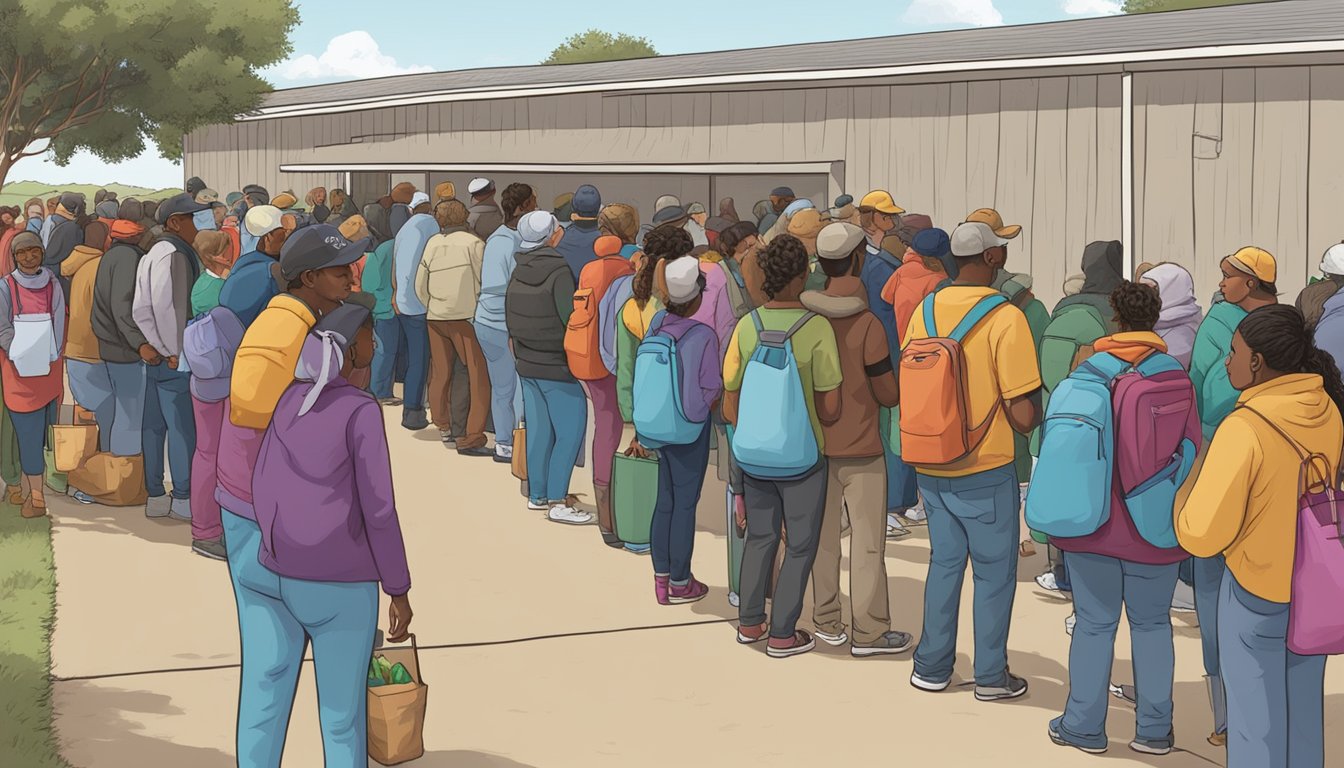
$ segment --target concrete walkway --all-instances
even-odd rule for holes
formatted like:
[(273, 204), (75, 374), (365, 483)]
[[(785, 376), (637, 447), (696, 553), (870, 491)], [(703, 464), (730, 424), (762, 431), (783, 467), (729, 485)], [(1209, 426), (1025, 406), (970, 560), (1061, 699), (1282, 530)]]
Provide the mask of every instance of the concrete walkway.
[[(1011, 643), (1012, 669), (1030, 680), (1031, 693), (1014, 703), (981, 704), (962, 686), (938, 695), (909, 688), (910, 655), (860, 661), (835, 648), (780, 662), (735, 643), (728, 602), (721, 484), (711, 476), (705, 485), (695, 557), (695, 574), (713, 588), (710, 598), (688, 607), (663, 607), (654, 603), (649, 560), (601, 547), (597, 529), (554, 525), (528, 510), (507, 467), (445, 450), (432, 430), (414, 434), (389, 424), (399, 507), (412, 567), (414, 622), (429, 694), (426, 757), (412, 765), (470, 768), (684, 766), (879, 764), (915, 760), (928, 765), (1094, 765), (1093, 758), (1050, 744), (1045, 727), (1067, 697), (1067, 604), (1040, 593), (1032, 578), (1043, 566), (1040, 556), (1022, 562)], [(85, 507), (51, 494), (58, 586), (57, 624), (53, 646), (56, 724), (67, 760), (82, 768), (149, 766), (231, 767), (239, 656), (234, 604), (225, 565), (192, 555), (187, 524), (147, 520), (139, 510)], [(1222, 754), (1203, 740), (1210, 729), (1192, 614), (1177, 617), (1176, 743), (1186, 751), (1157, 759), (1130, 752), (1134, 710), (1116, 700), (1109, 725), (1112, 763), (1171, 767), (1222, 765)], [(915, 534), (887, 547), (895, 627), (918, 633), (928, 537), (918, 528)], [(303, 671), (284, 765), (322, 766), (311, 667)], [(1344, 668), (1334, 664), (1327, 677), (1327, 734), (1344, 733)], [(969, 678), (972, 617), (965, 609), (957, 680)], [(1130, 683), (1128, 639), (1121, 629), (1116, 677)], [(1344, 762), (1344, 739), (1332, 738), (1326, 764)], [(589, 493), (588, 470), (577, 470), (575, 491)]]

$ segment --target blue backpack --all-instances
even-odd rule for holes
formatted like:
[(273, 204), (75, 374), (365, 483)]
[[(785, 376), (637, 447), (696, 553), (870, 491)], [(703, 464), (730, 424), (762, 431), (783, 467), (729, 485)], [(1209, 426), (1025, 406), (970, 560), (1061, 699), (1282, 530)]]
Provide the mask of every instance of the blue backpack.
[(817, 315), (806, 312), (785, 332), (765, 330), (757, 310), (750, 314), (757, 331), (758, 345), (745, 367), (738, 410), (738, 418), (731, 443), (733, 455), (745, 473), (762, 479), (785, 479), (803, 475), (819, 462), (820, 450), (811, 422), (809, 406), (791, 341), (792, 336)]
[(662, 310), (655, 315), (646, 335), (637, 348), (632, 389), (635, 394), (633, 406), (633, 420), (640, 443), (649, 448), (657, 448), (668, 445), (686, 445), (694, 442), (704, 430), (704, 422), (696, 422), (687, 418), (682, 398), (682, 372), (678, 346), (690, 327), (677, 334), (662, 329), (667, 312)]

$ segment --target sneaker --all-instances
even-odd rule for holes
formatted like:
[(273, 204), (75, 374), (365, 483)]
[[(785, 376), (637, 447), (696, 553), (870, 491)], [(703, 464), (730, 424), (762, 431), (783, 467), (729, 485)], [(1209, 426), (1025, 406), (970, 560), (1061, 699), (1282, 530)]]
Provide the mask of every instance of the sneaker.
[(1061, 746), (1072, 747), (1088, 754), (1098, 755), (1103, 754), (1107, 751), (1107, 746), (1095, 747), (1089, 747), (1068, 740), (1059, 729), (1059, 723), (1063, 717), (1058, 717), (1051, 722), (1048, 729), (1049, 737), (1054, 744)]
[(1227, 736), (1226, 732), (1215, 732), (1210, 734), (1207, 738), (1208, 743), (1216, 747), (1226, 747), (1227, 741)]
[(815, 648), (815, 642), (810, 634), (802, 630), (797, 630), (793, 637), (784, 639), (770, 638), (768, 642), (767, 653), (771, 658), (787, 658), (807, 653)]
[(727, 598), (730, 606), (735, 608), (740, 607), (740, 598), (737, 592), (730, 591)]
[(456, 438), (450, 431), (440, 430), (441, 441), (446, 445), (454, 445), (456, 442)]
[(1174, 593), (1171, 606), (1172, 611), (1183, 613), (1190, 613), (1195, 611), (1194, 591), (1192, 586), (1178, 580)]
[(190, 499), (173, 497), (170, 506), (170, 516), (174, 519), (183, 522), (191, 522), (191, 516)]
[(911, 534), (910, 530), (902, 526), (894, 526), (888, 525), (886, 533), (886, 538), (891, 539), (897, 539), (902, 538)]
[(145, 511), (146, 517), (153, 519), (159, 519), (168, 517), (171, 511), (172, 499), (166, 494), (156, 496), (152, 496), (147, 499)]
[(849, 637), (843, 628), (837, 633), (831, 633), (820, 630), (815, 630), (813, 634), (818, 639), (833, 647), (838, 647), (843, 645), (849, 641)]
[(210, 559), (222, 561), (227, 559), (227, 553), (222, 539), (206, 540), (201, 540), (193, 540), (192, 551), (197, 554)]
[(1129, 744), (1131, 750), (1144, 754), (1161, 756), (1169, 754), (1174, 748), (1174, 733), (1169, 733), (1167, 737), (1160, 739), (1148, 739), (1137, 737)]
[(603, 542), (607, 546), (618, 549), (623, 548), (624, 543), (616, 533), (603, 531), (601, 534)]
[(753, 644), (767, 639), (768, 635), (768, 623), (763, 623), (753, 626), (739, 626), (737, 633), (737, 642), (741, 644)]
[(903, 518), (907, 524), (911, 524), (918, 525), (927, 523), (927, 511), (921, 498), (918, 503), (903, 514)]
[(511, 463), (513, 456), (513, 447), (510, 445), (508, 446), (496, 444), (494, 451), (494, 461), (497, 463)]
[(591, 513), (582, 511), (566, 505), (553, 505), (548, 512), (548, 519), (553, 522), (571, 525), (587, 525), (593, 522), (595, 516)]
[(72, 488), (69, 495), (81, 504), (89, 505), (96, 504), (96, 499), (81, 491)]
[(1131, 685), (1110, 683), (1109, 690), (1113, 697), (1124, 700), (1129, 703), (1135, 705), (1137, 704), (1136, 688)]
[(1065, 619), (1065, 626), (1066, 634), (1071, 637), (1073, 635), (1077, 620), (1075, 612)]
[(708, 586), (698, 581), (692, 576), (686, 585), (669, 584), (669, 603), (676, 605), (694, 603), (704, 598), (709, 592)]
[(1056, 577), (1053, 571), (1048, 571), (1039, 575), (1035, 579), (1036, 583), (1043, 589), (1052, 592), (1059, 592), (1060, 590)]
[(860, 658), (870, 656), (888, 654), (898, 654), (910, 649), (913, 644), (913, 636), (908, 633), (897, 631), (890, 631), (885, 633), (874, 643), (865, 645), (851, 644), (851, 655)]
[(950, 684), (950, 679), (941, 681), (938, 681), (920, 676), (918, 673), (911, 673), (910, 684), (916, 689), (928, 692), (941, 692), (947, 689)]
[(651, 544), (636, 544), (627, 542), (622, 544), (622, 548), (627, 552), (638, 555), (651, 555)]
[(978, 701), (988, 702), (1013, 699), (1023, 696), (1028, 690), (1028, 684), (1026, 680), (1020, 677), (1013, 675), (1009, 671), (1005, 671), (1005, 682), (996, 686), (981, 686), (977, 684), (975, 688), (975, 696)]
[(457, 454), (461, 456), (472, 457), (487, 457), (495, 455), (491, 450), (483, 446), (468, 448), (457, 448)]
[(529, 499), (527, 503), (527, 508), (531, 511), (549, 511), (553, 505), (546, 501), (534, 501)]
[(380, 398), (378, 402), (381, 406), (388, 407), (393, 407), (402, 405), (403, 401), (399, 398), (394, 397)]
[(661, 605), (670, 605), (669, 594), (669, 576), (655, 574), (655, 594), (656, 602)]

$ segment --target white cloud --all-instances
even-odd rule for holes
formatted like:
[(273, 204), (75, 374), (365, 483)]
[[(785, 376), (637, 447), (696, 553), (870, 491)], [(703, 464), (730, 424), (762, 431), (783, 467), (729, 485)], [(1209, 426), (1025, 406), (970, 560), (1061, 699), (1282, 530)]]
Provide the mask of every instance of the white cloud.
[(965, 25), (982, 27), (1003, 25), (1004, 21), (1002, 15), (994, 5), (993, 0), (913, 0), (902, 18), (906, 23), (932, 25)]
[(1122, 3), (1118, 0), (1065, 0), (1063, 7), (1064, 12), (1071, 15), (1083, 16), (1116, 15), (1122, 13)]
[(292, 58), (276, 66), (273, 71), (280, 78), (287, 80), (361, 79), (434, 71), (432, 67), (419, 65), (399, 66), (394, 58), (382, 52), (376, 40), (367, 31), (357, 30), (336, 36), (330, 40), (325, 51), (318, 56), (306, 54)]

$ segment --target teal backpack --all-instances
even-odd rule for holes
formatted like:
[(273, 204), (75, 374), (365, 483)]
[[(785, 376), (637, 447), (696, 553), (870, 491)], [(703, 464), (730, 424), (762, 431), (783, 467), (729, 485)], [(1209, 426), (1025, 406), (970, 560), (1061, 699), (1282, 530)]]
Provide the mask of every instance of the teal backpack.
[(637, 348), (633, 382), (634, 401), (632, 417), (640, 443), (654, 449), (668, 445), (686, 445), (694, 442), (705, 428), (704, 422), (694, 422), (687, 418), (682, 398), (682, 376), (678, 346), (687, 331), (676, 335), (662, 328), (667, 315), (666, 310), (656, 313), (644, 338)]
[(820, 448), (813, 430), (807, 398), (790, 338), (817, 315), (807, 311), (786, 331), (766, 331), (757, 310), (750, 314), (757, 331), (758, 345), (746, 365), (743, 377), (737, 420), (732, 439), (733, 456), (746, 474), (763, 479), (783, 479), (801, 476), (817, 465), (820, 459)]

